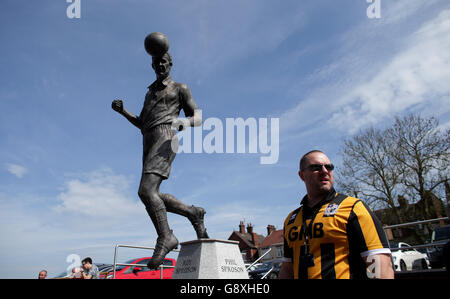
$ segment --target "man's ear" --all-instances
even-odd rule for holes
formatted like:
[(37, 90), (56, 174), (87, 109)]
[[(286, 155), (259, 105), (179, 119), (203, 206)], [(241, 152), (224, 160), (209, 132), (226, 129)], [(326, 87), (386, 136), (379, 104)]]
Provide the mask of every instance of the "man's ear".
[(305, 181), (304, 177), (304, 173), (300, 170), (298, 173), (299, 177), (304, 181)]

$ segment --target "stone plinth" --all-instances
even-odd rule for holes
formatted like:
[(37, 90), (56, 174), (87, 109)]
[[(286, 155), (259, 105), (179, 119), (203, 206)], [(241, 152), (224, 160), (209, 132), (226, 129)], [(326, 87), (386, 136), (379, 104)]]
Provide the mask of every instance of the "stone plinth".
[(181, 243), (181, 248), (174, 271), (172, 278), (175, 279), (249, 279), (237, 241), (210, 239), (200, 239)]

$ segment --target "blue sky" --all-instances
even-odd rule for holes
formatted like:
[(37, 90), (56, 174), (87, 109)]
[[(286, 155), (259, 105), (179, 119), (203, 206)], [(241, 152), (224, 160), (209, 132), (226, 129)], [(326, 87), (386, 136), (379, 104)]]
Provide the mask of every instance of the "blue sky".
[[(147, 33), (159, 31), (168, 35), (173, 62), (172, 78), (189, 86), (204, 118), (279, 118), (279, 158), (276, 164), (260, 165), (261, 154), (179, 154), (174, 161), (170, 179), (162, 184), (161, 191), (171, 193), (187, 203), (202, 206), (207, 210), (206, 223), (210, 237), (225, 239), (238, 227), (239, 221), (251, 222), (258, 233), (265, 234), (267, 224), (273, 224), (280, 230), (287, 214), (298, 205), (306, 190), (297, 175), (298, 161), (302, 154), (312, 149), (322, 149), (339, 166), (342, 141), (368, 126), (383, 127), (392, 123), (393, 116), (418, 111), (424, 116), (437, 116), (443, 128), (450, 128), (450, 7), (449, 1), (381, 0), (381, 19), (369, 19), (366, 13), (368, 3), (364, 0), (314, 1), (283, 0), (213, 1), (199, 0), (157, 1), (81, 0), (81, 19), (69, 19), (66, 14), (68, 3), (63, 0), (3, 0), (0, 4), (0, 104), (0, 278), (35, 278), (40, 269), (47, 268), (50, 277), (65, 271), (70, 264), (66, 259), (72, 254), (92, 257), (95, 262), (112, 262), (115, 244), (155, 245), (156, 233), (137, 195), (140, 176), (142, 143), (140, 132), (111, 109), (112, 100), (122, 98), (127, 109), (135, 113), (140, 113), (147, 86), (155, 80), (150, 58), (142, 46)], [(177, 215), (169, 215), (169, 221), (180, 242), (194, 239), (195, 235), (187, 220)], [(119, 259), (127, 259), (148, 253), (124, 250)]]

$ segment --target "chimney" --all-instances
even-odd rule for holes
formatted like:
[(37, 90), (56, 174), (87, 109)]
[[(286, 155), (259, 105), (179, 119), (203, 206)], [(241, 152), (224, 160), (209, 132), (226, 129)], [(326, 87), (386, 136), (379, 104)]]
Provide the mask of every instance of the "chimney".
[(251, 223), (248, 223), (247, 226), (247, 233), (252, 234), (253, 232), (253, 227)]
[(258, 237), (256, 233), (253, 232), (252, 235), (252, 241), (255, 247), (258, 247), (259, 245)]
[(268, 236), (276, 230), (275, 226), (273, 225), (268, 225), (267, 228), (267, 234)]
[(240, 221), (239, 227), (239, 231), (241, 234), (245, 234), (245, 226), (243, 221)]
[(257, 233), (253, 232), (253, 225), (250, 223), (248, 223), (247, 228), (247, 233), (251, 235), (251, 239), (253, 244), (254, 244), (255, 247), (258, 247), (259, 244), (258, 239)]

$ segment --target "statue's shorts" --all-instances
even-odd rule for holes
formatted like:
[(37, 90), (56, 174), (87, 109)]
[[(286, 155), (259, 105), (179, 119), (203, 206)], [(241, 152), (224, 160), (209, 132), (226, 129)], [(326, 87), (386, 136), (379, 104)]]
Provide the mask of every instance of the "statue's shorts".
[(171, 168), (171, 164), (175, 157), (178, 146), (178, 139), (170, 124), (161, 124), (151, 128), (143, 134), (143, 173), (154, 173), (163, 177), (163, 179), (167, 179), (169, 176)]

